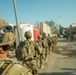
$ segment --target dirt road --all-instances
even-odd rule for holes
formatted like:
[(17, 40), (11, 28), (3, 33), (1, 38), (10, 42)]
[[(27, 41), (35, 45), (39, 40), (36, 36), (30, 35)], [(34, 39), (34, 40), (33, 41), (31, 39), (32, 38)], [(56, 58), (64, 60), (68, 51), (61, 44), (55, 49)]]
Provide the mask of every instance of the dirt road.
[(72, 43), (71, 41), (71, 43), (66, 41), (66, 39), (62, 39), (64, 38), (58, 40), (58, 44), (55, 51), (52, 51), (50, 55), (48, 55), (48, 60), (45, 62), (44, 67), (44, 68), (39, 70), (39, 75), (76, 75), (76, 43)]

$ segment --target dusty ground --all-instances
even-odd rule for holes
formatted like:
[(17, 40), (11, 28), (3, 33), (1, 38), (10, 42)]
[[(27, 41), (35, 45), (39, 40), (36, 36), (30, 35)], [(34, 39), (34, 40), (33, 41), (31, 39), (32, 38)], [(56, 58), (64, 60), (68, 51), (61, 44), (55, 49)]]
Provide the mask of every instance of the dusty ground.
[(50, 55), (48, 56), (48, 60), (45, 62), (44, 67), (44, 68), (39, 70), (39, 75), (76, 75), (76, 43), (68, 42), (67, 43), (66, 39), (59, 39), (58, 42), (58, 44), (55, 51), (52, 51)]
[[(52, 51), (50, 55), (48, 55), (48, 59), (49, 60), (45, 61), (44, 68), (43, 69), (39, 69), (39, 75), (76, 75), (76, 43), (68, 42), (67, 43), (66, 39), (62, 39), (64, 38), (60, 39), (59, 38), (57, 46), (55, 51)], [(13, 54), (15, 53), (12, 52), (12, 56), (11, 54), (10, 59), (14, 61), (15, 63), (17, 61), (14, 55)]]

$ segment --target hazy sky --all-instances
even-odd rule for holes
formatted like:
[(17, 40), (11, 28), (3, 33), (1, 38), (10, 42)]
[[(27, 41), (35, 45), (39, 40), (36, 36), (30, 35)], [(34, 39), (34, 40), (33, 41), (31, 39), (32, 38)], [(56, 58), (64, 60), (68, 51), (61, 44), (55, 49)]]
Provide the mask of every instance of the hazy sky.
[[(43, 22), (47, 20), (49, 21), (52, 20), (57, 23), (63, 25), (61, 26), (66, 27), (73, 23), (76, 23), (76, 0), (16, 0), (16, 5), (18, 16), (18, 23), (22, 22), (26, 22), (32, 24), (37, 22), (35, 21), (42, 22)], [(13, 0), (0, 0), (0, 18), (4, 19), (5, 20), (9, 23), (14, 24), (16, 24), (15, 17), (13, 2)], [(61, 17), (58, 17), (59, 16)]]

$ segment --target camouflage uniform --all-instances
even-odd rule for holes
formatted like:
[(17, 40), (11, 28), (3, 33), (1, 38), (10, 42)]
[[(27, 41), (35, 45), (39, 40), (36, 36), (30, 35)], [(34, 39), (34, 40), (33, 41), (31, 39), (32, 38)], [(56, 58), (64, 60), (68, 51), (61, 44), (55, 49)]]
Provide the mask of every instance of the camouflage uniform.
[(15, 40), (15, 36), (12, 30), (12, 27), (7, 25), (8, 26), (2, 26), (0, 29), (0, 48), (1, 48), (0, 52), (1, 54), (8, 53), (9, 50), (13, 44), (13, 43)]
[(45, 60), (47, 60), (48, 54), (48, 42), (47, 38), (46, 33), (43, 33), (42, 38), (42, 39), (44, 42), (46, 47), (45, 48)]
[(45, 53), (45, 49), (46, 47), (44, 41), (42, 40), (42, 36), (40, 35), (38, 35), (38, 40), (36, 41), (39, 45), (42, 50), (41, 49), (41, 54), (39, 56), (39, 67), (42, 68), (43, 68), (44, 61), (45, 57), (44, 55)]
[[(27, 49), (27, 52), (25, 52), (23, 54), (24, 55), (24, 59), (22, 59), (23, 65), (26, 67), (32, 72), (33, 75), (37, 75), (38, 74), (38, 65), (37, 65), (37, 58), (39, 57), (37, 55), (39, 55), (40, 54), (40, 51), (41, 51), (39, 45), (35, 42), (34, 41), (31, 41), (32, 34), (31, 31), (27, 31), (25, 33), (26, 40), (24, 42), (25, 43), (25, 46), (28, 43), (27, 48), (29, 48), (31, 46), (30, 50), (28, 51), (28, 49)], [(29, 43), (28, 42), (29, 42)], [(20, 46), (20, 45), (19, 45)]]
[(47, 39), (48, 39), (48, 43), (49, 55), (51, 52), (52, 44), (52, 40), (50, 36), (50, 35), (49, 33)]
[(52, 45), (51, 46), (53, 51), (54, 47), (54, 40), (52, 36), (50, 38), (52, 41)]
[[(0, 25), (0, 53), (2, 56), (4, 54), (6, 55), (6, 58), (5, 57), (0, 57), (0, 75), (10, 75), (6, 73), (9, 70), (5, 68), (3, 69), (3, 67), (6, 67), (7, 66), (8, 67), (8, 64), (6, 63), (6, 61), (10, 62), (7, 60), (7, 55), (9, 50), (11, 49), (11, 47), (13, 44), (15, 40), (15, 36), (13, 32), (12, 27), (8, 25)], [(5, 66), (5, 65), (7, 65)], [(12, 74), (11, 74), (12, 75)]]
[[(30, 73), (29, 70), (27, 68), (22, 65), (17, 63), (15, 64), (14, 62), (9, 59), (2, 57), (0, 59), (0, 75), (32, 75), (31, 71)], [(6, 54), (7, 55), (9, 50), (11, 49), (12, 45), (13, 45), (15, 40), (15, 36), (11, 27), (11, 26), (8, 25), (6, 26), (7, 25), (3, 26), (4, 25), (0, 26), (0, 54)]]
[(56, 34), (55, 33), (54, 39), (55, 37), (55, 48), (57, 46), (57, 42), (58, 38)]
[(57, 44), (57, 38), (54, 37), (56, 36), (53, 36), (51, 37), (52, 41), (53, 44), (52, 45), (52, 50), (55, 50), (55, 48)]

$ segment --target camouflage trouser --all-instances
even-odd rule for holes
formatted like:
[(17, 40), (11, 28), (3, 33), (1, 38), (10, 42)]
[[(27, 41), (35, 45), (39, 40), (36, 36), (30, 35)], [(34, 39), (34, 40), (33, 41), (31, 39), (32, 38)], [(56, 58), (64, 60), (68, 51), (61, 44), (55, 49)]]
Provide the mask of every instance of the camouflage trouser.
[(53, 42), (52, 45), (52, 50), (56, 49), (55, 48), (55, 42)]
[(44, 59), (43, 54), (40, 54), (40, 57), (39, 62), (40, 68), (42, 68), (44, 63)]
[(28, 68), (33, 75), (38, 75), (38, 69), (37, 65), (36, 60), (30, 60), (32, 61), (27, 61), (23, 62), (23, 65)]
[(40, 54), (37, 59), (36, 61), (37, 61), (38, 68), (41, 68), (43, 64), (43, 59), (44, 61), (43, 56), (43, 54)]
[(48, 48), (46, 48), (45, 51), (45, 59), (47, 59), (48, 55)]
[(54, 50), (55, 50), (57, 45), (57, 41), (55, 41), (54, 44)]
[(44, 60), (46, 59), (47, 54), (46, 53), (46, 49), (44, 48), (42, 48), (42, 53), (38, 56), (37, 63), (39, 68), (42, 68), (44, 64)]
[(57, 41), (55, 41), (55, 48), (57, 45)]
[(45, 54), (46, 50), (47, 49), (43, 48), (42, 57), (42, 59), (45, 59)]
[(53, 44), (49, 45), (48, 50), (48, 54), (50, 54), (52, 49), (52, 45)]

